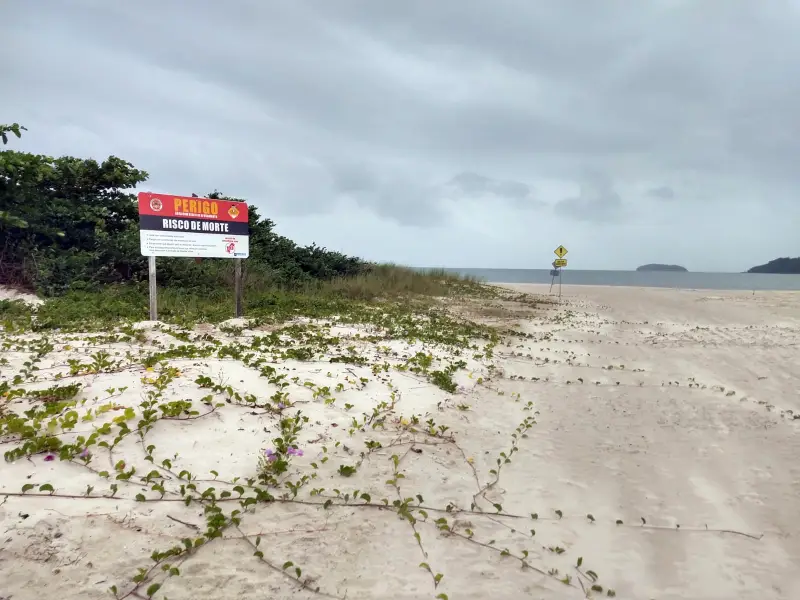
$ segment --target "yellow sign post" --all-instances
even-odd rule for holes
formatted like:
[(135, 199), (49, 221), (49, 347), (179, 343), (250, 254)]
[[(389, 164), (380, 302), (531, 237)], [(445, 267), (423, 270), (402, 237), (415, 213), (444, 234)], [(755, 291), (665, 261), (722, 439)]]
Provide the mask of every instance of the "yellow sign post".
[(556, 275), (559, 277), (559, 303), (561, 298), (561, 287), (562, 285), (561, 268), (567, 266), (567, 260), (563, 257), (569, 252), (562, 244), (554, 250), (554, 254), (558, 257), (553, 263), (554, 270), (552, 271), (553, 277), (550, 288), (551, 292)]

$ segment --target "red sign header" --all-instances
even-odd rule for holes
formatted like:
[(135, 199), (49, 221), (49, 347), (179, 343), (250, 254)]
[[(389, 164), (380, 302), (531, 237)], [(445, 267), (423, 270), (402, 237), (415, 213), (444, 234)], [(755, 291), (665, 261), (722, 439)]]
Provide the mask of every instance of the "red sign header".
[(163, 217), (176, 217), (188, 219), (199, 219), (240, 223), (248, 223), (248, 208), (247, 203), (204, 198), (186, 197), (146, 192), (139, 192), (138, 197), (139, 214), (143, 215)]

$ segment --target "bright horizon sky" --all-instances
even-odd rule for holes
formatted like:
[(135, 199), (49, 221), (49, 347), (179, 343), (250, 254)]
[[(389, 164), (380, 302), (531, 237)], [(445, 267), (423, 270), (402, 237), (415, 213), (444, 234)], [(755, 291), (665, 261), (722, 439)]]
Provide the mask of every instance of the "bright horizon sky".
[(376, 2), (368, 0), (264, 0), (186, 1), (37, 0), (0, 5), (0, 38), (12, 59), (0, 63), (2, 121), (23, 123), (30, 130), (8, 147), (46, 154), (102, 158), (116, 154), (150, 173), (147, 191), (204, 195), (215, 189), (255, 204), (287, 237), (375, 260), (422, 266), (493, 268), (547, 268), (559, 243), (566, 246), (573, 269), (630, 269), (653, 262), (683, 265), (691, 271), (741, 271), (781, 256), (800, 256), (800, 104), (800, 12), (797, 1), (673, 0), (583, 2), (579, 0), (505, 0)]

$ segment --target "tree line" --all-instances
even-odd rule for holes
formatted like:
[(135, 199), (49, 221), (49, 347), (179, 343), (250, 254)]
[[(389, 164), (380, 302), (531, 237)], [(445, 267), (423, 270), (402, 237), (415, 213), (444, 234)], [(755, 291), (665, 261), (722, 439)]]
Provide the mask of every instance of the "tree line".
[[(147, 277), (147, 259), (140, 254), (137, 202), (132, 190), (148, 180), (148, 173), (120, 158), (111, 156), (102, 161), (69, 156), (55, 157), (3, 149), (0, 156), (0, 284), (31, 290), (48, 297), (75, 290), (96, 290), (110, 284), (143, 282)], [(301, 246), (274, 231), (275, 223), (249, 205), (250, 256), (246, 263), (246, 286), (302, 287), (306, 283), (362, 273), (372, 269), (372, 263), (315, 245)], [(197, 290), (231, 284), (233, 261), (208, 259), (199, 262), (192, 259), (159, 258), (159, 285)], [(5, 146), (13, 136), (20, 137), (25, 128), (17, 123), (0, 126), (0, 138)], [(215, 191), (205, 197), (241, 201)]]

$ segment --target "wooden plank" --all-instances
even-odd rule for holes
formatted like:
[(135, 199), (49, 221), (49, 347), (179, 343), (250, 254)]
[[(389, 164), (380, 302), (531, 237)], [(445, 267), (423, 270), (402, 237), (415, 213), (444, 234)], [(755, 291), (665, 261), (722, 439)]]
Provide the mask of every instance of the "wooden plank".
[(235, 317), (239, 318), (243, 316), (243, 293), (242, 270), (242, 259), (238, 258), (234, 259), (235, 267)]
[(158, 321), (157, 300), (156, 259), (155, 256), (148, 256), (149, 274), (149, 317), (151, 321)]

